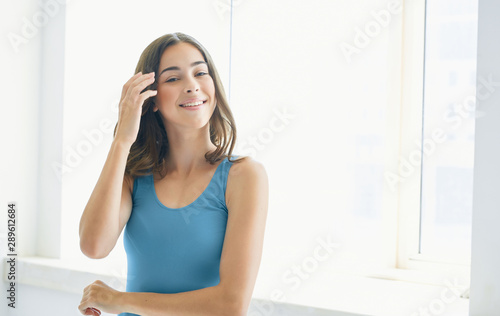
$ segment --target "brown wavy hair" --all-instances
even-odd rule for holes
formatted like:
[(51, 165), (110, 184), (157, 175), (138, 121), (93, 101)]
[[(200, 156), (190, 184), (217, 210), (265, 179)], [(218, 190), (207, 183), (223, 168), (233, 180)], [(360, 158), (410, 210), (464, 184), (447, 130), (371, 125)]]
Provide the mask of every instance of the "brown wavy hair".
[[(247, 157), (240, 157), (235, 160), (231, 160), (237, 134), (234, 118), (228, 104), (223, 86), (213, 61), (207, 50), (194, 38), (181, 32), (177, 32), (161, 36), (148, 45), (142, 53), (134, 73), (142, 72), (144, 74), (154, 72), (158, 75), (161, 56), (168, 47), (182, 42), (191, 44), (198, 49), (203, 56), (208, 67), (209, 74), (212, 78), (215, 86), (216, 107), (209, 121), (210, 127), (210, 140), (216, 147), (215, 151), (205, 153), (205, 159), (211, 164), (228, 157), (230, 162), (238, 162)], [(142, 110), (139, 129), (136, 141), (132, 145), (126, 162), (125, 174), (132, 178), (157, 173), (163, 178), (165, 174), (164, 160), (169, 150), (167, 133), (159, 113), (153, 111), (155, 97), (150, 97), (145, 100)], [(157, 88), (157, 80), (153, 83), (142, 91)], [(118, 124), (116, 124), (113, 135), (115, 137)]]

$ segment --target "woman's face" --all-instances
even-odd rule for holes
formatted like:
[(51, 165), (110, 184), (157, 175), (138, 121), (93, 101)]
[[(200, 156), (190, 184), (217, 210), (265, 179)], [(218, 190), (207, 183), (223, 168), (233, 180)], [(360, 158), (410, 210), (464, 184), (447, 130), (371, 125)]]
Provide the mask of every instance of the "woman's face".
[(169, 47), (164, 51), (160, 61), (160, 65), (156, 75), (157, 85), (157, 92), (154, 110), (159, 111), (165, 125), (193, 128), (201, 128), (207, 124), (215, 108), (216, 103), (214, 82), (208, 71), (208, 67), (201, 53), (192, 44), (182, 42)]

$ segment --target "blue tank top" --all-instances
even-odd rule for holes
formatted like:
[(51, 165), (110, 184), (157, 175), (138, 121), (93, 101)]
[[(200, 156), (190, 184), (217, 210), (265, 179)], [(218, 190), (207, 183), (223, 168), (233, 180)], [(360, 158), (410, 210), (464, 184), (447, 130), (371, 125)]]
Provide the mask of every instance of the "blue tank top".
[[(127, 257), (127, 277), (126, 292), (137, 292), (175, 293), (195, 290), (217, 285), (220, 281), (219, 274), (219, 268), (228, 215), (225, 199), (225, 195), (228, 173), (232, 164), (226, 157), (218, 166), (209, 184), (201, 195), (189, 205), (175, 209), (167, 207), (161, 203), (155, 192), (153, 174), (135, 178), (132, 196), (133, 203), (132, 212), (124, 230), (123, 242)], [(131, 313), (122, 313), (118, 316), (126, 316), (137, 315)]]

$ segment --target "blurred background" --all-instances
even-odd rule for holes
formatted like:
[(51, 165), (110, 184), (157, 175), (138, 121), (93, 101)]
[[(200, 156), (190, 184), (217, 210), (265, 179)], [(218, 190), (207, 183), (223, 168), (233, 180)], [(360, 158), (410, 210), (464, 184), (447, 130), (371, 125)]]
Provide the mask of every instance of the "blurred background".
[[(271, 315), (286, 303), (327, 310), (369, 315), (412, 315), (422, 309), (439, 311), (439, 315), (468, 315), (468, 296), (461, 296), (470, 286), (471, 232), (474, 155), (476, 81), (478, 0), (393, 1), (381, 0), (304, 1), (222, 0), (161, 1), (29, 0), (21, 2), (1, 1), (2, 92), (2, 197), (18, 203), (17, 222), (19, 262), (18, 311), (6, 310), (5, 315), (76, 315), (80, 291), (97, 276), (109, 277), (115, 288), (125, 290), (126, 259), (121, 236), (109, 257), (94, 261), (80, 253), (78, 231), (80, 217), (100, 174), (112, 141), (122, 86), (132, 75), (142, 50), (158, 36), (179, 31), (193, 36), (208, 49), (222, 78), (238, 130), (235, 154), (251, 156), (265, 165), (270, 181), (270, 202), (263, 257), (250, 315)], [(53, 314), (46, 308), (37, 311), (35, 301), (46, 307), (48, 302), (58, 302), (59, 310)], [(0, 230), (4, 242), (8, 236), (4, 216)], [(6, 242), (1, 243), (2, 257), (8, 252)], [(439, 301), (444, 290), (451, 299)]]

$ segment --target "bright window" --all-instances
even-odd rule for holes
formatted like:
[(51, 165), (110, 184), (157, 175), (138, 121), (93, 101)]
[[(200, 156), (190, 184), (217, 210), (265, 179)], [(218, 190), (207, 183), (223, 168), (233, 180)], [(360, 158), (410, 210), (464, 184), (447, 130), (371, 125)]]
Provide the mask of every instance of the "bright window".
[[(422, 154), (422, 185), (421, 224), (419, 253), (429, 257), (447, 260), (453, 258), (455, 262), (470, 262), (474, 142), (476, 71), (477, 17), (478, 0), (427, 1), (426, 14), (424, 95), (423, 116), (423, 135), (431, 135), (434, 130), (440, 129), (445, 132), (444, 141), (436, 146), (431, 154)], [(428, 145), (424, 150), (432, 150)]]

